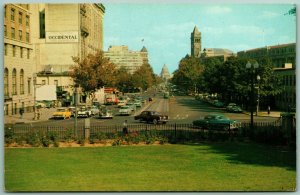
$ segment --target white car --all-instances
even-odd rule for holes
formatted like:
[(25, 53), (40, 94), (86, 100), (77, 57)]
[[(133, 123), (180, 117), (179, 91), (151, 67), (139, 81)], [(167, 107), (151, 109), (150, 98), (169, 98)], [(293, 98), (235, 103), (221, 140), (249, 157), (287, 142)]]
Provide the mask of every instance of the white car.
[(92, 115), (95, 116), (93, 115), (98, 115), (100, 111), (99, 110), (97, 106), (93, 106), (87, 109), (90, 110)]
[(130, 106), (122, 106), (119, 111), (119, 115), (130, 115), (132, 112), (132, 110)]
[(92, 116), (92, 114), (91, 110), (89, 110), (85, 107), (81, 107), (79, 111), (78, 112), (77, 116), (80, 117), (88, 118), (88, 117)]
[(116, 105), (119, 107), (125, 106), (126, 104), (126, 100), (119, 100), (118, 104)]

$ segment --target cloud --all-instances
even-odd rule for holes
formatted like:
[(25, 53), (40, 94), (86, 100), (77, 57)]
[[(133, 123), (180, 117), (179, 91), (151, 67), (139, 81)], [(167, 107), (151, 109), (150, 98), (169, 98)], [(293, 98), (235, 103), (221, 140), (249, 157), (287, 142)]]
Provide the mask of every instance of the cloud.
[(280, 14), (276, 12), (266, 11), (264, 11), (261, 16), (261, 18), (268, 19), (272, 19), (277, 17), (281, 15)]
[(224, 6), (213, 6), (206, 9), (206, 11), (207, 13), (212, 14), (224, 14), (229, 13), (233, 10), (231, 8)]

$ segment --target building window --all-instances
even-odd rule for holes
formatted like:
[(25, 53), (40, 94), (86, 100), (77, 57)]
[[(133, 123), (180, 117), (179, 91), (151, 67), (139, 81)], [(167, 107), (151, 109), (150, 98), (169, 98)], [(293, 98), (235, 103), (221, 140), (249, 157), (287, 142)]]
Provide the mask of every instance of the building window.
[(27, 49), (27, 59), (30, 59), (30, 49)]
[(28, 14), (26, 17), (26, 26), (29, 27), (29, 22), (30, 18)]
[(58, 86), (58, 80), (54, 80), (54, 85)]
[(46, 85), (46, 80), (42, 80), (42, 85)]
[(20, 47), (20, 57), (23, 58), (23, 49), (24, 48)]
[(17, 46), (13, 45), (13, 57), (15, 57), (16, 53), (16, 47)]
[(4, 36), (7, 36), (7, 28), (5, 24), (4, 27)]
[(26, 32), (26, 42), (29, 42), (29, 34), (30, 33)]
[(6, 104), (4, 110), (5, 108), (4, 113), (6, 115), (8, 115), (9, 106), (10, 105)]
[(22, 30), (19, 30), (19, 40), (22, 40)]
[(22, 12), (19, 12), (19, 24), (22, 24), (22, 16), (23, 16)]
[(5, 44), (4, 47), (4, 54), (7, 55), (7, 50), (8, 44)]
[(8, 77), (9, 75), (8, 74), (8, 70), (9, 69), (5, 68), (4, 75), (4, 96), (7, 96), (8, 98), (9, 94), (9, 88)]
[(17, 80), (16, 73), (16, 69), (14, 69), (12, 75), (12, 94), (15, 95), (17, 94)]
[(15, 28), (11, 28), (11, 37), (15, 39)]
[(24, 94), (24, 71), (25, 70), (21, 69), (20, 74), (20, 94)]
[(27, 85), (28, 94), (31, 94), (31, 79), (29, 78), (27, 82), (27, 84), (28, 86)]
[(15, 9), (11, 9), (11, 20), (14, 21), (15, 19), (14, 14), (15, 16)]

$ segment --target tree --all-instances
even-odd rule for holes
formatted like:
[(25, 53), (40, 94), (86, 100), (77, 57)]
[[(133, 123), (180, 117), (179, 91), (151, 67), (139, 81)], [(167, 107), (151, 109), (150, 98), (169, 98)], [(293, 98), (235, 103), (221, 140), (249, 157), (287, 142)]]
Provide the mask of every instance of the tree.
[(196, 86), (199, 84), (199, 80), (202, 74), (204, 69), (203, 65), (199, 59), (194, 57), (186, 56), (185, 58), (181, 59), (178, 70), (177, 70), (172, 74), (174, 75), (171, 81), (173, 84), (177, 85), (180, 89), (188, 92), (189, 91), (194, 91)]
[(74, 62), (77, 64), (71, 68), (70, 76), (74, 79), (75, 84), (79, 85), (82, 89), (84, 92), (89, 93), (94, 91), (98, 88), (105, 86), (114, 86), (116, 82), (116, 69), (114, 64), (110, 62), (108, 58), (105, 58), (103, 53), (102, 51), (98, 51), (94, 54), (90, 54), (85, 58), (81, 60), (79, 57), (72, 57)]
[(144, 63), (140, 68), (135, 71), (132, 77), (133, 82), (134, 86), (142, 89), (145, 90), (150, 87), (154, 85), (155, 83), (155, 75), (152, 68), (149, 63)]

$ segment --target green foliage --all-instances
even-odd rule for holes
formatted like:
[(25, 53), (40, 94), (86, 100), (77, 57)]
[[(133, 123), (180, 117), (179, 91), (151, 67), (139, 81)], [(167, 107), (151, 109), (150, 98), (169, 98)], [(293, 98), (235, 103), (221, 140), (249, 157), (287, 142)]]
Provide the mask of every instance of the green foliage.
[(34, 147), (37, 147), (41, 145), (41, 142), (39, 134), (33, 130), (34, 131), (32, 131), (28, 133), (27, 134), (25, 140), (26, 138), (26, 142)]
[(15, 140), (15, 134), (12, 128), (10, 127), (6, 128), (5, 129), (5, 135), (4, 140), (5, 138), (5, 143), (10, 144), (14, 142)]
[(65, 134), (64, 139), (65, 140), (68, 142), (70, 142), (74, 140), (75, 138), (74, 133), (72, 129), (68, 129)]

